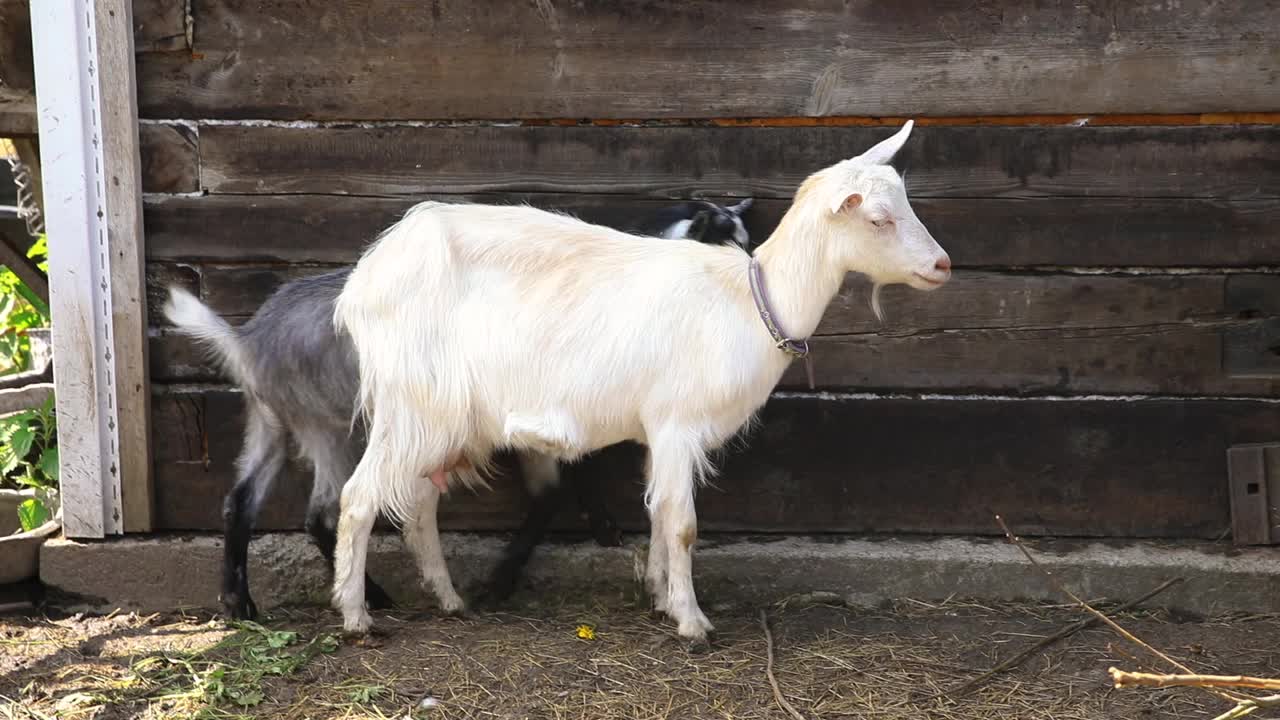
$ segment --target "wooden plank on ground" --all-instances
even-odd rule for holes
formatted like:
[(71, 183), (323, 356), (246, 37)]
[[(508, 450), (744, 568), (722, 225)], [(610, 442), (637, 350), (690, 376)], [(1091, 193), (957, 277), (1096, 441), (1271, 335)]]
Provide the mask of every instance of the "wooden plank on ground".
[[(717, 195), (789, 198), (808, 174), (859, 153), (891, 133), (893, 128), (519, 127), (332, 127), (310, 128), (215, 125), (200, 128), (201, 186), (215, 193), (283, 193), (396, 194), (510, 192), (596, 192), (685, 197), (694, 192)], [(1107, 197), (1269, 199), (1280, 197), (1280, 126), (1094, 127), (1029, 127), (947, 126), (918, 128), (902, 151), (913, 197)]]
[(152, 117), (388, 119), (503, 118), (961, 115), (1061, 113), (1169, 113), (1280, 110), (1275, 51), (1280, 9), (1265, 0), (1190, 0), (1161, 4), (1082, 2), (1026, 3), (998, 0), (976, 6), (963, 0), (853, 3), (825, 0), (775, 0), (582, 3), (454, 0), (300, 3), (285, 1), (204, 0), (193, 4), (199, 54), (142, 55), (139, 63), (142, 107)]
[(186, 126), (148, 123), (139, 126), (140, 150), (141, 154), (143, 191), (151, 193), (185, 193), (199, 191), (197, 135), (194, 129)]
[[(959, 267), (1039, 266), (1236, 267), (1276, 265), (1280, 260), (1280, 200), (1228, 201), (1193, 199), (1055, 198), (1026, 199), (913, 199), (913, 207)], [(149, 259), (239, 262), (354, 263), (363, 247), (420, 197), (410, 198), (275, 195), (154, 198), (145, 205)], [(669, 200), (631, 196), (534, 193), (506, 195), (433, 196), (486, 202), (527, 202), (543, 208), (571, 211), (592, 222), (621, 223), (667, 204)], [(745, 217), (753, 240), (765, 240), (790, 202), (785, 199), (759, 199)]]
[[(1218, 537), (1230, 524), (1225, 453), (1229, 445), (1270, 439), (1280, 419), (1280, 405), (1252, 401), (826, 400), (809, 397), (772, 399), (744, 450), (730, 455), (714, 485), (699, 492), (699, 527), (708, 531), (998, 533), (991, 518), (997, 511), (1028, 534), (1144, 537)], [(239, 396), (233, 393), (164, 394), (156, 397), (157, 494), (159, 527), (176, 530), (211, 530), (220, 527), (219, 504), (232, 479), (241, 430)], [(516, 482), (498, 479), (493, 493), (452, 497), (442, 505), (441, 526), (452, 529), (506, 530), (517, 526), (524, 506)], [(624, 447), (610, 452), (603, 475), (611, 505), (627, 530), (644, 531), (638, 451)], [(293, 468), (280, 481), (258, 527), (300, 529), (309, 478)], [(581, 528), (579, 519), (567, 516), (558, 527)]]

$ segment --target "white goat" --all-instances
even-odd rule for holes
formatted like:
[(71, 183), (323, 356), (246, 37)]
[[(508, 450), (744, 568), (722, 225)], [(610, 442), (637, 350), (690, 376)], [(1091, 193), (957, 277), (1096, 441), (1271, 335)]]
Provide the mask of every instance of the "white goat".
[[(467, 462), (478, 463), (502, 446), (541, 451), (567, 460), (626, 439), (643, 442), (650, 452), (645, 500), (653, 528), (646, 577), (656, 607), (677, 622), (679, 634), (699, 646), (713, 628), (695, 601), (690, 552), (696, 538), (694, 486), (710, 469), (706, 455), (736, 433), (760, 409), (794, 356), (781, 350), (753, 299), (748, 254), (738, 248), (642, 243), (621, 232), (531, 208), (422, 203), (380, 237), (359, 261), (336, 303), (335, 322), (354, 340), (360, 371), (359, 403), (370, 425), (368, 448), (342, 493), (333, 599), (349, 632), (365, 632), (372, 622), (365, 608), (363, 584), (368, 536), (379, 509), (434, 534), (435, 509), (445, 472)], [(886, 164), (907, 140), (910, 123), (861, 155), (817, 172), (804, 182), (774, 234), (754, 253), (765, 279), (772, 318), (799, 339), (811, 335), (848, 271), (865, 273), (878, 285), (904, 283), (925, 291), (940, 287), (950, 276), (950, 260), (911, 210), (900, 175)]]

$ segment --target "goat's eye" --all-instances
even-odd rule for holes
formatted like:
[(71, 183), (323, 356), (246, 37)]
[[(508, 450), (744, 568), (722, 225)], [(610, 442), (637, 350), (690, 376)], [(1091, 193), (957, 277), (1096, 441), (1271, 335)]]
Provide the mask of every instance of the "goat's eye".
[(881, 228), (885, 227), (892, 224), (892, 220), (885, 218), (880, 218), (878, 219), (874, 219), (871, 221), (874, 226)]

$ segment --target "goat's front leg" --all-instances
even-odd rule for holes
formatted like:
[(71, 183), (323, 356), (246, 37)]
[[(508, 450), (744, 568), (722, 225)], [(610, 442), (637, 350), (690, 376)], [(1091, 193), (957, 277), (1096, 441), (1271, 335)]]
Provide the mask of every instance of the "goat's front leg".
[(440, 492), (434, 483), (424, 481), (416, 491), (417, 502), (412, 514), (404, 526), (404, 540), (419, 563), (422, 584), (434, 593), (443, 612), (450, 615), (459, 614), (465, 611), (465, 603), (455, 590), (446, 564), (438, 531), (437, 514)]
[[(650, 446), (650, 467), (648, 507), (655, 537), (660, 537), (666, 552), (666, 612), (678, 625), (679, 634), (690, 641), (691, 648), (700, 649), (708, 646), (707, 633), (714, 629), (698, 606), (692, 580), (692, 549), (697, 533), (694, 503), (694, 467), (700, 448), (689, 446), (686, 433), (668, 431), (657, 434)], [(650, 544), (651, 566), (653, 554), (663, 549)]]

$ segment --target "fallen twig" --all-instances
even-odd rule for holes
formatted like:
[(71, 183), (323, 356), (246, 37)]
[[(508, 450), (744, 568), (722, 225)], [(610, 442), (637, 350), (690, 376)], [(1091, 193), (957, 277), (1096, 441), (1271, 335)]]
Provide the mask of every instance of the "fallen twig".
[[(1066, 626), (1054, 634), (1044, 638), (1017, 654), (1003, 661), (991, 669), (953, 689), (939, 694), (938, 696), (960, 697), (991, 678), (1020, 664), (1040, 650), (1080, 631), (1098, 624), (1100, 620), (1095, 616)], [(1112, 612), (1118, 613), (1132, 608), (1156, 596), (1170, 587), (1183, 581), (1183, 578), (1174, 578), (1166, 581), (1140, 597), (1116, 607)]]
[(1280, 707), (1280, 695), (1275, 695), (1259, 698), (1247, 699), (1241, 702), (1232, 709), (1213, 719), (1216, 720), (1236, 720), (1247, 716), (1259, 709), (1276, 707)]
[(773, 659), (774, 659), (772, 634), (769, 628), (767, 613), (763, 608), (760, 612), (760, 623), (764, 633), (766, 642), (766, 674), (779, 707), (788, 713), (797, 720), (805, 720), (804, 716), (789, 703), (783, 696), (773, 672)]
[[(1053, 574), (1039, 563), (1010, 529), (1001, 516), (997, 514), (996, 519), (1010, 542), (1015, 545), (1034, 567), (1044, 574), (1053, 586), (1060, 592), (1132, 643), (1145, 650), (1186, 674), (1194, 674), (1194, 671), (1138, 638), (1107, 616), (1094, 608), (1059, 582)], [(1208, 691), (1232, 702), (1239, 703), (1246, 701), (1247, 697), (1213, 688), (1203, 688)]]
[(1238, 687), (1269, 690), (1280, 690), (1280, 679), (1271, 679), (1236, 675), (1232, 676), (1189, 674), (1179, 675), (1130, 672), (1111, 667), (1109, 671), (1117, 688), (1140, 686), (1158, 688), (1180, 686), (1209, 687)]

